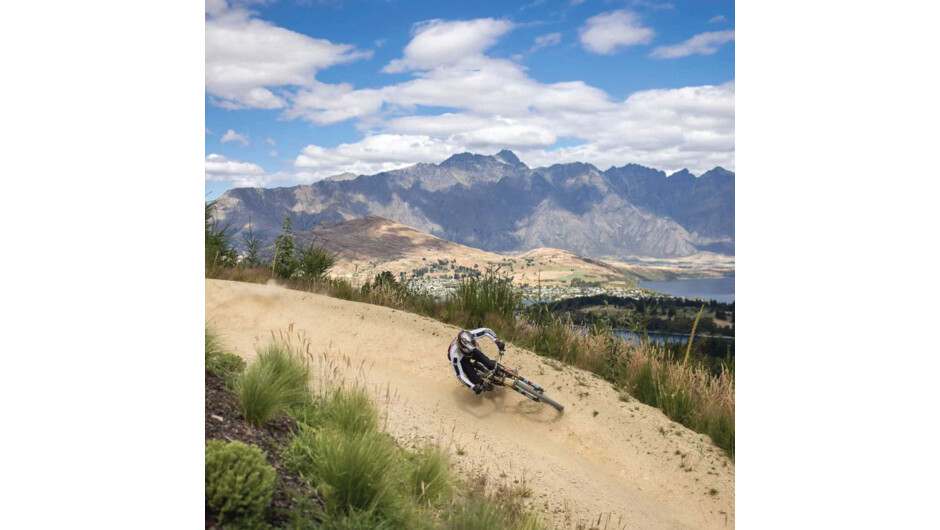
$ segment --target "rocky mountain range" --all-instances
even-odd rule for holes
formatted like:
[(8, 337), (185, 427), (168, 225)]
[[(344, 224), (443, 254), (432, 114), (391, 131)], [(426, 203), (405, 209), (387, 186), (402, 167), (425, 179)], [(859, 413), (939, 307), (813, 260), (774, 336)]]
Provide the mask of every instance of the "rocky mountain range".
[(570, 163), (530, 169), (509, 150), (490, 156), (467, 153), (457, 154), (438, 164), (421, 164), (372, 175), (353, 176), (346, 174), (309, 185), (278, 188), (240, 188), (227, 191), (218, 200), (218, 215), (238, 233), (247, 232), (250, 223), (252, 232), (264, 239), (273, 239), (280, 231), (284, 217), (291, 216), (295, 231), (309, 230), (323, 221), (337, 222), (376, 214), (447, 240), (492, 252), (521, 252), (540, 247), (553, 247), (595, 257), (625, 258), (630, 256), (679, 257), (706, 251), (734, 254), (734, 173), (717, 167), (697, 177), (685, 169), (667, 176), (665, 172), (634, 164), (602, 171), (590, 164)]

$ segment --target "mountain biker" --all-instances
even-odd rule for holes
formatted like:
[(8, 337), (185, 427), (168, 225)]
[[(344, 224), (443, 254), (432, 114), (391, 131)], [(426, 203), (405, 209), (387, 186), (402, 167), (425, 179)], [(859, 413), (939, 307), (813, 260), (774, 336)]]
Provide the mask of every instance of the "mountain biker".
[(454, 370), (456, 377), (478, 395), (484, 390), (492, 390), (483, 388), (483, 382), (474, 365), (479, 362), (489, 370), (493, 370), (496, 366), (495, 361), (491, 360), (480, 350), (476, 339), (485, 336), (493, 340), (502, 353), (505, 349), (505, 345), (490, 328), (480, 328), (472, 330), (462, 330), (450, 345), (448, 352), (448, 358)]

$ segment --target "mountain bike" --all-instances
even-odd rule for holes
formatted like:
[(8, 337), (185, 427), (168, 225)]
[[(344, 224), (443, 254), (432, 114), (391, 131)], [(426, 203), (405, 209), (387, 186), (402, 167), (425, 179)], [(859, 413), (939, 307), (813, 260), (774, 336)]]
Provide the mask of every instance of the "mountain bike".
[(501, 362), (504, 355), (502, 350), (496, 362), (494, 370), (489, 370), (480, 363), (476, 363), (477, 370), (483, 378), (482, 388), (491, 391), (493, 386), (503, 386), (513, 389), (527, 398), (536, 402), (543, 402), (550, 405), (559, 411), (564, 411), (564, 406), (545, 395), (544, 389), (535, 383), (519, 375), (518, 371), (503, 366)]

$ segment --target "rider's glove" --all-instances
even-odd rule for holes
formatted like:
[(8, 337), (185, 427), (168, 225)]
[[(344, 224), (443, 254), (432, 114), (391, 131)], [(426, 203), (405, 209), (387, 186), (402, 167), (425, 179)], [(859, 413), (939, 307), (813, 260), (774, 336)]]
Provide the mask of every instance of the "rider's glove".
[(477, 395), (481, 394), (483, 390), (482, 389), (479, 385), (474, 385), (472, 388), (472, 389), (476, 395)]
[(500, 352), (503, 352), (505, 349), (505, 345), (502, 341), (498, 340), (495, 341), (495, 342)]

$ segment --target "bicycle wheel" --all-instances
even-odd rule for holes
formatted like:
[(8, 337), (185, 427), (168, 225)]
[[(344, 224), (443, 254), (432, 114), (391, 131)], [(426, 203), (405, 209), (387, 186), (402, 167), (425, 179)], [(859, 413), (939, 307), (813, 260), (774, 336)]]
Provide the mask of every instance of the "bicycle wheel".
[(559, 411), (563, 411), (565, 407), (547, 396), (543, 393), (538, 392), (534, 388), (527, 384), (517, 380), (515, 380), (513, 386), (522, 390), (531, 395), (536, 397), (539, 401), (550, 405)]

